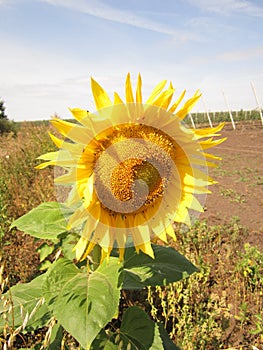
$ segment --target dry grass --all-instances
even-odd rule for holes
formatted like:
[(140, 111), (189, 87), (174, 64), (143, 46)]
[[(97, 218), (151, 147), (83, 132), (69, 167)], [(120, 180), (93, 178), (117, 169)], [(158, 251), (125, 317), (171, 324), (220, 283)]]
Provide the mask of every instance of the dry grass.
[(2, 236), (2, 246), (5, 263), (5, 272), (9, 277), (11, 285), (20, 281), (25, 282), (37, 273), (38, 255), (35, 250), (39, 243), (35, 242), (33, 238), (20, 232), (14, 231), (10, 232), (9, 227), (13, 220), (21, 216), (39, 204), (44, 201), (51, 201), (56, 199), (54, 190), (53, 179), (53, 169), (49, 168), (40, 171), (33, 168), (38, 164), (36, 158), (44, 153), (55, 149), (47, 133), (49, 127), (44, 124), (23, 123), (20, 127), (19, 131), (16, 137), (10, 134), (0, 138), (0, 209), (1, 213), (0, 218), (0, 239)]
[(29, 123), (23, 123), (20, 128), (17, 137), (10, 135), (0, 138), (0, 170), (1, 174), (0, 193), (0, 200), (5, 204), (5, 210), (9, 217), (16, 218), (22, 215), (34, 207), (44, 201), (54, 200), (53, 169), (46, 169), (40, 172), (34, 168), (37, 163), (36, 158), (43, 153), (55, 150), (54, 146), (47, 133), (47, 126), (44, 124), (36, 125)]
[[(248, 231), (239, 225), (239, 221), (233, 221), (227, 225), (208, 227), (204, 221), (198, 223), (190, 230), (184, 234), (177, 232), (177, 241), (175, 248), (184, 255), (200, 269), (199, 273), (194, 274), (187, 279), (165, 287), (150, 288), (148, 299), (151, 306), (151, 312), (154, 319), (164, 322), (171, 336), (182, 349), (192, 350), (199, 349), (209, 350), (233, 348), (240, 349), (249, 349), (252, 344), (259, 347), (263, 344), (263, 293), (263, 254), (256, 248), (244, 243), (249, 235)], [(158, 311), (155, 310), (158, 304)]]

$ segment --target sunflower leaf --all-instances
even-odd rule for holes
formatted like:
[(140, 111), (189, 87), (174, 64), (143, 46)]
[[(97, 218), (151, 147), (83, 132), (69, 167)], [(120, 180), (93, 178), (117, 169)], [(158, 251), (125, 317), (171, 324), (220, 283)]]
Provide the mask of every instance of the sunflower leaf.
[(37, 277), (28, 283), (18, 284), (10, 288), (10, 290), (3, 294), (3, 302), (0, 307), (0, 334), (7, 323), (11, 327), (18, 327), (23, 325), (23, 329), (29, 331), (37, 329), (47, 324), (51, 317), (51, 313), (49, 311), (42, 294), (42, 283), (45, 277), (44, 274)]
[(170, 283), (178, 281), (191, 274), (198, 271), (198, 270), (193, 264), (171, 247), (168, 247), (156, 245), (152, 245), (153, 250), (155, 255), (155, 259), (153, 259), (147, 255), (141, 252), (138, 255), (133, 248), (126, 249), (123, 272), (123, 282), (122, 289), (141, 289), (147, 286), (166, 285)]
[(48, 271), (45, 282), (43, 285), (43, 291), (49, 307), (60, 324), (86, 349), (90, 349), (91, 344), (103, 327), (117, 314), (119, 302), (120, 292), (119, 279), (121, 266), (116, 258), (110, 258), (108, 262), (105, 261), (97, 270), (92, 273), (84, 272), (76, 267), (73, 263), (66, 259), (61, 259)]
[(118, 346), (119, 345), (115, 344), (114, 339), (112, 335), (110, 336), (107, 335), (104, 329), (97, 335), (97, 336), (93, 342), (92, 343), (90, 350), (118, 350)]
[(52, 265), (49, 269), (45, 275), (45, 278), (42, 285), (42, 289), (43, 295), (48, 306), (50, 311), (54, 311), (55, 304), (61, 290), (65, 284), (77, 275), (80, 271), (71, 261), (65, 258), (61, 258), (54, 263)]
[(34, 237), (44, 239), (48, 239), (52, 240), (57, 239), (58, 235), (66, 231), (67, 231), (67, 223), (65, 217), (72, 213), (71, 209), (67, 208), (65, 205), (55, 202), (46, 202), (41, 204), (37, 207), (33, 209), (29, 212), (16, 220), (12, 223), (11, 228), (17, 227), (20, 230)]
[(120, 331), (119, 344), (122, 340), (122, 348), (126, 348), (129, 344), (131, 350), (141, 349), (142, 350), (160, 350), (164, 349), (168, 350), (179, 350), (171, 340), (161, 324), (154, 323), (145, 312), (137, 306), (134, 306), (127, 309), (123, 316), (122, 325), (121, 323)]
[(58, 323), (56, 323), (53, 327), (51, 331), (51, 335), (49, 343), (49, 350), (56, 350), (62, 348), (62, 343), (64, 335), (62, 326)]
[(41, 262), (43, 262), (54, 250), (54, 245), (50, 245), (45, 242), (41, 244), (42, 245), (38, 247), (36, 251), (39, 253), (40, 261)]
[(97, 336), (91, 346), (91, 350), (113, 350), (122, 349), (139, 350), (137, 349), (146, 350), (179, 350), (172, 341), (164, 328), (162, 324), (153, 322), (143, 310), (135, 306), (134, 306), (127, 309), (124, 314), (120, 328), (115, 332), (106, 332), (103, 329)]

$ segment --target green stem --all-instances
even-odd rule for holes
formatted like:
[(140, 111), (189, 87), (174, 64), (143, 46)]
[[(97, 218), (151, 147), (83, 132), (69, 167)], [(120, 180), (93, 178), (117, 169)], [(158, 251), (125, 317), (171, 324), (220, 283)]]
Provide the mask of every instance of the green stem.
[(97, 244), (96, 244), (93, 249), (93, 261), (94, 271), (99, 267), (101, 258), (101, 247)]

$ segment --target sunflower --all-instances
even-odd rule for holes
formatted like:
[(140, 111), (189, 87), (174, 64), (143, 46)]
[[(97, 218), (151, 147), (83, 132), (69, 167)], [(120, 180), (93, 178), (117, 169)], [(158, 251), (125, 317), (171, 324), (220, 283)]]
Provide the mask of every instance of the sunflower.
[(142, 97), (142, 80), (139, 74), (135, 94), (128, 73), (125, 88), (126, 102), (115, 92), (113, 103), (105, 90), (92, 78), (91, 87), (96, 107), (96, 113), (76, 108), (70, 110), (78, 123), (73, 123), (55, 118), (51, 122), (63, 137), (62, 139), (51, 134), (49, 135), (60, 151), (44, 154), (38, 158), (45, 160), (38, 168), (54, 165), (65, 169), (66, 173), (54, 179), (56, 184), (72, 186), (65, 204), (75, 209), (68, 222), (68, 229), (79, 229), (80, 238), (75, 248), (77, 259), (85, 259), (97, 245), (101, 247), (101, 260), (110, 256), (113, 247), (118, 246), (120, 260), (123, 259), (125, 248), (132, 242), (137, 252), (141, 251), (154, 258), (151, 243), (156, 237), (166, 242), (168, 237), (175, 239), (173, 226), (174, 222), (191, 225), (189, 211), (202, 212), (203, 208), (198, 197), (209, 193), (208, 186), (215, 183), (208, 175), (207, 166), (215, 166), (213, 160), (221, 159), (204, 151), (220, 143), (225, 139), (213, 139), (222, 128), (223, 123), (214, 128), (200, 129), (188, 129), (182, 122), (200, 96), (199, 90), (183, 104), (182, 109), (177, 108), (184, 98), (185, 91), (181, 94), (176, 102), (172, 103), (172, 98), (175, 90), (172, 83), (165, 90), (166, 80), (159, 83), (153, 90), (149, 98), (143, 104)]

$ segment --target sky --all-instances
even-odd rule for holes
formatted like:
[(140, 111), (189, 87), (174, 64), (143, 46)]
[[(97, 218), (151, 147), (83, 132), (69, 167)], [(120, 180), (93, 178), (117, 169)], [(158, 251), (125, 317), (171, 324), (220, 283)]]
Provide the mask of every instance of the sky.
[(4, 100), (8, 118), (16, 121), (49, 119), (55, 114), (62, 118), (71, 118), (69, 108), (81, 108), (95, 111), (90, 85), (91, 76), (98, 81), (112, 97), (115, 90), (124, 97), (124, 86), (127, 73), (131, 74), (132, 81), (135, 85), (138, 73), (142, 75), (143, 87), (143, 96), (145, 101), (156, 84), (165, 79), (176, 87), (175, 98), (186, 88), (188, 98), (199, 88), (203, 94), (193, 111), (218, 111), (227, 110), (228, 106), (233, 110), (258, 108), (250, 83), (254, 85), (259, 103), (262, 107), (263, 99), (263, 0), (76, 0), (0, 0), (0, 99)]

